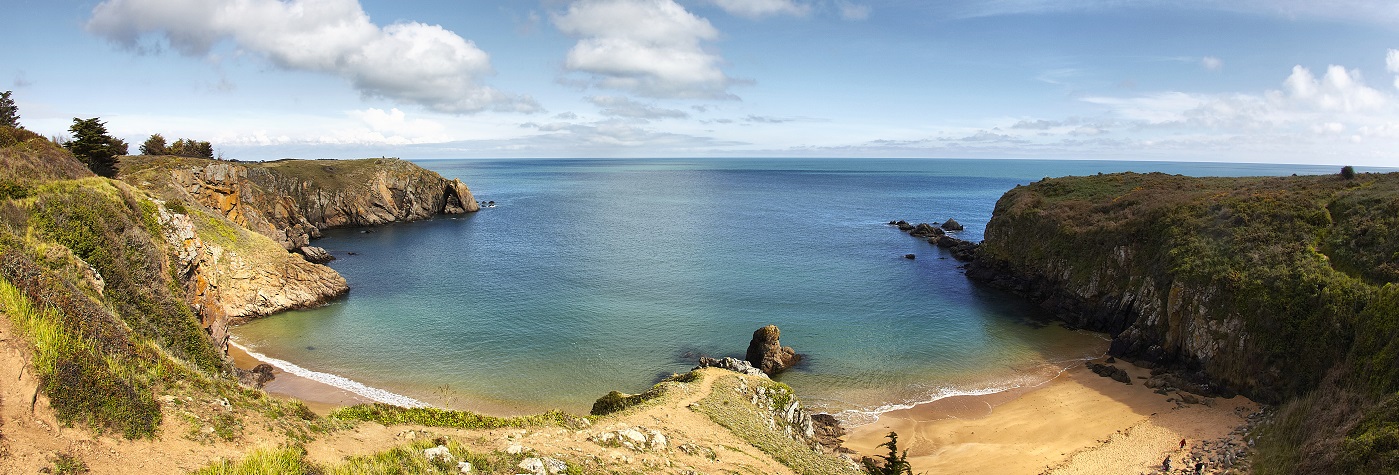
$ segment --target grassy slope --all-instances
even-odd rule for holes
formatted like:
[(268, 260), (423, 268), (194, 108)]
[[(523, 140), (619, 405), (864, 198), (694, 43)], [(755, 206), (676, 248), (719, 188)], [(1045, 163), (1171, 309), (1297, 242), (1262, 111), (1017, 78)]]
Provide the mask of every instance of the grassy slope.
[(1046, 180), (1010, 191), (997, 205), (996, 215), (1007, 217), (1015, 229), (990, 229), (983, 254), (1011, 262), (1071, 262), (1071, 281), (1086, 281), (1096, 269), (1110, 267), (1114, 247), (1135, 242), (1151, 257), (1136, 260), (1135, 274), (1165, 276), (1189, 286), (1220, 291), (1206, 302), (1212, 316), (1242, 315), (1251, 344), (1267, 368), (1281, 370), (1278, 387), (1267, 387), (1289, 401), (1260, 444), (1258, 471), (1265, 473), (1314, 472), (1372, 473), (1374, 468), (1399, 460), (1399, 421), (1393, 408), (1399, 401), (1399, 263), (1399, 176), (1363, 174), (1350, 181), (1337, 176), (1242, 178), (1201, 178), (1131, 173)]

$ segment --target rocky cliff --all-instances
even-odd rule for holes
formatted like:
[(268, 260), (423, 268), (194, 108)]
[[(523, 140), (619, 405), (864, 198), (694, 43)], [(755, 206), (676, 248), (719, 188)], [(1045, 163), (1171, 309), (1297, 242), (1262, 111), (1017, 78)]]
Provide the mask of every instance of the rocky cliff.
[(462, 213), (480, 210), (469, 189), (457, 179), (449, 180), (411, 163), (396, 159), (334, 160), (287, 160), (263, 163), (231, 162), (175, 157), (123, 156), (118, 177), (166, 200), (158, 215), (164, 238), (176, 255), (174, 265), (204, 326), (220, 349), (226, 349), (228, 325), (285, 310), (318, 305), (349, 290), (344, 278), (330, 268), (309, 261), (323, 252), (309, 244), (312, 238), (319, 237), (322, 229), (344, 226), (362, 226), (429, 218), (440, 213)]
[(233, 162), (165, 157), (123, 157), (121, 175), (165, 186), (168, 191), (220, 212), (232, 222), (267, 236), (289, 250), (299, 250), (319, 235), (322, 229), (349, 226), (365, 226), (430, 218), (437, 214), (456, 214), (478, 211), (479, 206), (467, 186), (457, 179), (449, 180), (409, 162), (397, 159), (331, 160), (284, 160), (273, 162)]
[[(1185, 371), (1223, 392), (1239, 391), (1262, 401), (1275, 403), (1313, 388), (1329, 371), (1368, 372), (1370, 364), (1357, 361), (1360, 352), (1377, 350), (1384, 345), (1371, 343), (1363, 350), (1355, 336), (1387, 319), (1379, 302), (1394, 289), (1398, 239), (1389, 230), (1399, 209), (1399, 174), (1382, 175), (1257, 178), (1204, 178), (1130, 173), (1049, 179), (1008, 191), (998, 202), (977, 261), (969, 268), (968, 277), (1025, 295), (1070, 324), (1112, 334), (1112, 355)], [(1384, 381), (1376, 389), (1394, 387), (1394, 381)]]

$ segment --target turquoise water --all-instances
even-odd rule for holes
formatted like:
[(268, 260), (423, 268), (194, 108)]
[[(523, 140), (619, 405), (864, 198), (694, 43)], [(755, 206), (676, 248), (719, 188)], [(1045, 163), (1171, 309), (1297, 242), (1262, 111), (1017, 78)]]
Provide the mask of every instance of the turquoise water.
[(264, 318), (234, 329), (235, 340), (259, 353), (437, 405), (507, 414), (554, 408), (585, 414), (594, 400), (609, 391), (640, 392), (665, 375), (690, 370), (698, 356), (742, 356), (752, 331), (769, 323), (782, 328), (782, 342), (806, 356), (801, 365), (779, 377), (819, 409), (856, 416), (953, 394), (984, 392), (1044, 381), (1062, 368), (1106, 351), (1104, 336), (1042, 324), (1042, 313), (1013, 296), (971, 285), (944, 252), (884, 224), (892, 219), (936, 223), (954, 217), (968, 227), (959, 237), (978, 241), (997, 198), (1009, 188), (1045, 177), (1131, 170), (1204, 175), (1271, 175), (1337, 172), (1331, 167), (1268, 165), (1004, 160), (660, 159), (652, 160), (483, 160), (419, 161), (423, 166), (467, 183), (479, 199), (498, 203), (476, 214), (374, 228), (331, 230), (317, 243), (340, 259), (329, 264), (347, 278), (353, 291), (325, 307)]

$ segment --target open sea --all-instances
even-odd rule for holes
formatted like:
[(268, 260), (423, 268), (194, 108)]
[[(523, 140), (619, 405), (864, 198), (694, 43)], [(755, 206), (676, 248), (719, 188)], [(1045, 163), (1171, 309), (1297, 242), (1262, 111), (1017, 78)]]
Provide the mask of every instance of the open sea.
[(329, 265), (349, 279), (350, 294), (321, 308), (283, 313), (236, 327), (234, 341), (250, 350), (278, 360), (278, 366), (343, 386), (374, 388), (380, 400), (474, 410), (502, 416), (557, 408), (585, 415), (594, 400), (612, 390), (640, 393), (665, 376), (690, 370), (700, 355), (742, 357), (752, 332), (767, 323), (780, 326), (783, 343), (805, 356), (800, 365), (776, 378), (792, 386), (808, 405), (857, 424), (880, 412), (957, 394), (980, 394), (1045, 382), (1067, 367), (1106, 352), (1107, 336), (1045, 323), (1042, 312), (1013, 296), (971, 284), (948, 253), (885, 224), (891, 220), (938, 223), (954, 217), (967, 227), (957, 237), (979, 242), (997, 199), (1008, 189), (1046, 177), (1127, 171), (1216, 176), (1338, 173), (1333, 166), (1093, 161), (881, 159), (688, 159), (510, 160), (422, 160), (419, 165), (467, 183), (478, 199), (497, 203), (477, 213), (366, 229), (332, 229), (316, 242), (338, 258)]

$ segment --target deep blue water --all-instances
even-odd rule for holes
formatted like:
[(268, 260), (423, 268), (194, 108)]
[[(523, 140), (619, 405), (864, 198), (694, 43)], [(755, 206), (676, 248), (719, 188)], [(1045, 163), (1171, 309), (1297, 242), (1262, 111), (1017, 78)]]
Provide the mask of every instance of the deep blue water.
[(611, 390), (641, 392), (663, 375), (689, 370), (699, 355), (741, 357), (752, 331), (769, 323), (781, 327), (782, 341), (807, 357), (800, 367), (780, 376), (810, 403), (829, 411), (866, 411), (958, 393), (979, 392), (1040, 381), (1077, 360), (1102, 354), (1106, 347), (1104, 336), (1039, 323), (1037, 310), (1011, 296), (971, 285), (944, 252), (884, 224), (895, 219), (936, 223), (954, 217), (968, 227), (958, 237), (978, 241), (998, 197), (1010, 188), (1046, 177), (1121, 171), (1157, 171), (1195, 175), (1274, 175), (1336, 172), (1335, 167), (1100, 161), (845, 159), (659, 159), (647, 160), (432, 160), (419, 164), (467, 183), (479, 199), (498, 203), (475, 214), (373, 228), (332, 230), (316, 243), (340, 258), (330, 264), (351, 283), (350, 295), (323, 308), (279, 314), (236, 328), (236, 340), (260, 353), (439, 405), (498, 413), (527, 412), (556, 407), (585, 414), (593, 400)]

